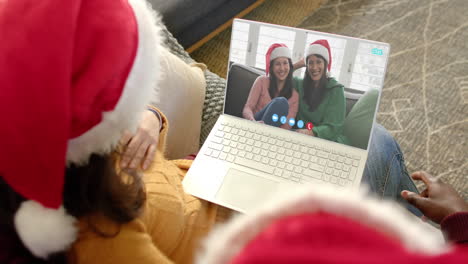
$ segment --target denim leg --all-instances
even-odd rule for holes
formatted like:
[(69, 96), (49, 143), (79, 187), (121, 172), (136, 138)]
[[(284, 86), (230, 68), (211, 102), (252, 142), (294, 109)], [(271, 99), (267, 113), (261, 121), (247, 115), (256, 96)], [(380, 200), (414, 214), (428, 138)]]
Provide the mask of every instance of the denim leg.
[(362, 182), (367, 183), (372, 191), (382, 198), (395, 200), (404, 206), (415, 215), (422, 216), (422, 213), (403, 199), (400, 194), (402, 190), (407, 190), (418, 193), (417, 188), (408, 174), (404, 161), (404, 157), (398, 144), (395, 140), (385, 128), (378, 123), (373, 130), (372, 139), (370, 143), (368, 157), (364, 171)]
[(279, 117), (283, 116), (287, 116), (289, 111), (289, 105), (288, 100), (284, 97), (277, 97), (273, 99), (272, 99), (269, 104), (268, 104), (261, 110), (254, 115), (255, 120), (260, 121), (260, 120), (269, 125), (278, 127), (282, 125), (280, 121), (274, 122), (272, 120), (272, 115), (276, 113)]

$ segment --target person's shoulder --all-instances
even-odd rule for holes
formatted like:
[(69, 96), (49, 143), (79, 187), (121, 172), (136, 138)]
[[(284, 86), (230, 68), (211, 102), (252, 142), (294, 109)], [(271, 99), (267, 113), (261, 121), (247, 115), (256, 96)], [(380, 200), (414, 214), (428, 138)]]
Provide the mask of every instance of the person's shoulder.
[(297, 82), (298, 81), (302, 82), (303, 80), (303, 78), (302, 77), (294, 76), (293, 75), (293, 80)]
[(293, 78), (294, 88), (299, 91), (300, 90), (302, 89), (303, 83), (303, 79), (301, 77), (293, 76)]
[(333, 77), (329, 77), (328, 79), (327, 86), (328, 89), (344, 89), (344, 86), (340, 83)]
[[(86, 215), (79, 218), (77, 224), (81, 234), (92, 233), (98, 236), (101, 234), (114, 234), (123, 230), (132, 230), (136, 232), (145, 232), (145, 228), (143, 223), (139, 217), (137, 217), (132, 220), (128, 222), (123, 224), (110, 218), (102, 213), (95, 213)], [(94, 232), (97, 230), (98, 232)]]
[(257, 81), (265, 82), (269, 82), (270, 80), (271, 79), (267, 76), (265, 75), (261, 75), (257, 77), (256, 80)]
[(254, 86), (258, 89), (263, 89), (268, 88), (270, 81), (269, 77), (264, 75), (261, 75), (257, 77), (254, 83)]
[[(68, 251), (68, 257), (70, 261), (86, 264), (89, 263), (132, 263), (132, 260), (139, 259), (137, 260), (148, 259), (152, 261), (140, 261), (137, 263), (159, 263), (160, 258), (158, 254), (154, 254), (155, 248), (146, 226), (140, 218), (133, 219), (132, 221), (125, 223), (118, 223), (109, 219), (105, 219), (101, 216), (97, 217), (93, 215), (92, 219), (88, 219), (87, 223), (80, 222), (80, 228), (83, 224), (85, 229), (80, 229), (79, 237)], [(109, 255), (109, 251), (114, 253)]]

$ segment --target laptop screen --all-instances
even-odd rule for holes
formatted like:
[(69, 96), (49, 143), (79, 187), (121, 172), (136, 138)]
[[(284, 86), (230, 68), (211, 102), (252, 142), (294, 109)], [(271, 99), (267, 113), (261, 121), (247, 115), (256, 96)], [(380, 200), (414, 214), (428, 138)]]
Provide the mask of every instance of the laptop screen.
[(240, 19), (235, 19), (233, 23), (230, 50), (228, 74), (224, 109), (224, 113), (267, 125), (289, 130), (367, 150), (383, 84), (390, 49), (389, 44), (361, 39)]

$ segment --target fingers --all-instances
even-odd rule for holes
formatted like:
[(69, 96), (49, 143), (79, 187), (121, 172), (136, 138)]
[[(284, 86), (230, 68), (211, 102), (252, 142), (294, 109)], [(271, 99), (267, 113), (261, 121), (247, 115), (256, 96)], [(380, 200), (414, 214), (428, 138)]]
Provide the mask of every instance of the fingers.
[(141, 165), (143, 169), (148, 168), (154, 157), (157, 147), (159, 136), (159, 119), (151, 112), (145, 112), (142, 120), (135, 134), (125, 133), (120, 142), (124, 146), (124, 150), (122, 156), (120, 164), (122, 168), (129, 168), (134, 169)]
[(141, 153), (142, 141), (141, 136), (140, 138), (138, 135), (130, 139), (130, 141), (124, 151), (121, 161), (121, 167), (124, 168), (136, 168), (137, 159), (139, 158), (141, 160), (143, 157), (145, 152)]
[(147, 152), (145, 159), (143, 163), (143, 168), (144, 170), (148, 169), (154, 158), (155, 157), (156, 149), (157, 144), (151, 144), (148, 149)]
[(132, 135), (129, 131), (125, 131), (119, 142), (122, 146), (126, 146), (128, 144), (132, 137)]
[(137, 168), (141, 163), (142, 169), (146, 170), (150, 165), (154, 158), (157, 149), (158, 139), (154, 139), (150, 136), (146, 136), (142, 133), (138, 133), (132, 138), (131, 138), (122, 156), (121, 163), (121, 168), (128, 168), (133, 169)]
[(405, 190), (401, 192), (401, 196), (407, 201), (419, 209), (423, 211), (426, 205), (426, 200), (427, 198), (422, 197), (416, 193)]
[(146, 150), (148, 149), (149, 145), (150, 144), (142, 143), (137, 149), (133, 157), (128, 166), (130, 169), (134, 169), (138, 167), (142, 163), (145, 156)]
[(120, 165), (122, 168), (126, 168), (130, 160), (133, 156), (133, 153), (130, 153), (129, 150), (128, 146), (133, 136), (129, 131), (126, 131), (120, 140), (120, 144), (124, 147), (124, 152), (122, 155), (121, 162), (120, 160)]
[(423, 190), (420, 194), (420, 196), (425, 197), (429, 197), (429, 192), (427, 188)]
[(412, 174), (411, 173), (411, 177), (415, 180), (418, 180), (423, 181), (426, 186), (428, 186), (435, 181), (431, 178), (433, 177), (427, 173), (423, 171), (419, 171)]

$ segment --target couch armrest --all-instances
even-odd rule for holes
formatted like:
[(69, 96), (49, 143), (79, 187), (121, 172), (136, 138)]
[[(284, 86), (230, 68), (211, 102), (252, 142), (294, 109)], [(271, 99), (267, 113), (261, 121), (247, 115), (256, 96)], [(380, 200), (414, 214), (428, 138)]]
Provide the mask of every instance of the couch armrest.
[(231, 99), (225, 102), (225, 113), (236, 116), (242, 117), (242, 111), (249, 94), (251, 88), (257, 77), (264, 74), (264, 72), (251, 67), (236, 63), (232, 63), (230, 67), (228, 72), (227, 85), (226, 97)]

